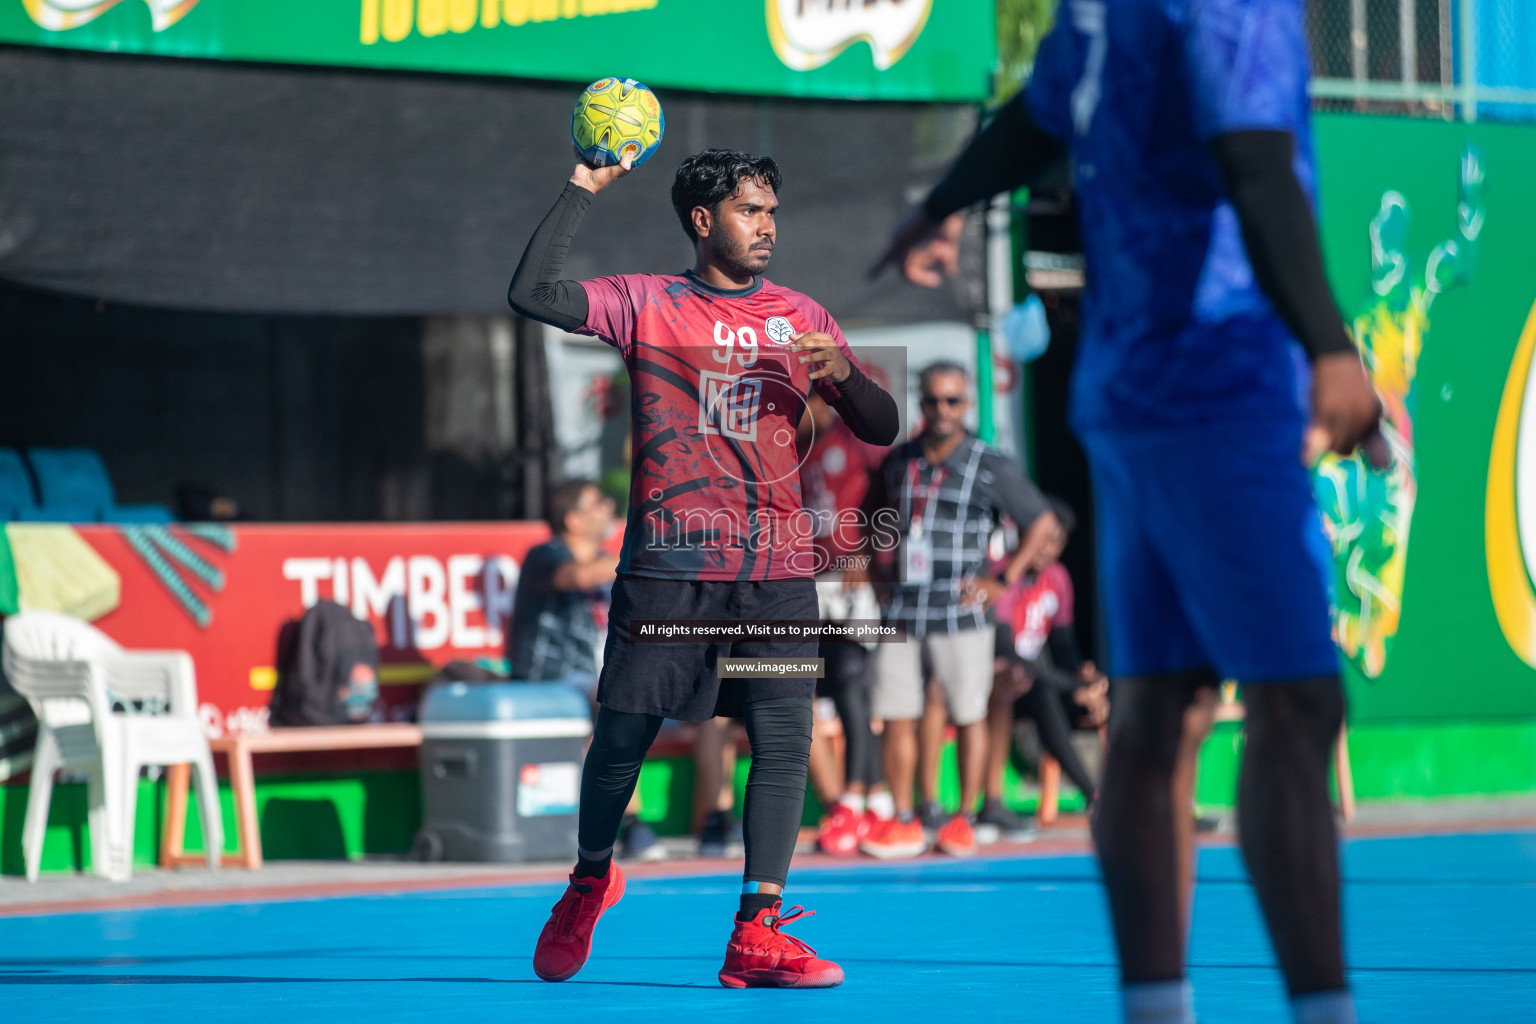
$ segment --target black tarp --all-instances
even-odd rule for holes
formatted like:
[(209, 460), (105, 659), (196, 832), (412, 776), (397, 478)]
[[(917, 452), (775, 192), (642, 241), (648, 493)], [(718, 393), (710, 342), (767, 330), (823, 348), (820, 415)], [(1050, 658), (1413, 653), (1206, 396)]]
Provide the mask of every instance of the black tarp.
[[(384, 315), (505, 311), (505, 285), (528, 236), (569, 173), (568, 118), (576, 88), (569, 84), (166, 60), (0, 47), (0, 277), (65, 293), (164, 308), (272, 313)], [(963, 140), (972, 116), (964, 108), (937, 105), (762, 101), (664, 93), (668, 137), (653, 162), (600, 197), (579, 237), (568, 270), (575, 278), (627, 271), (673, 272), (691, 260), (667, 197), (675, 164), (694, 150), (721, 145), (774, 154), (784, 170), (779, 248), (768, 276), (811, 294), (844, 321), (878, 323), (970, 319), (981, 307), (979, 267), (945, 290), (930, 292), (897, 283), (891, 274), (871, 285), (863, 275), (900, 213)]]

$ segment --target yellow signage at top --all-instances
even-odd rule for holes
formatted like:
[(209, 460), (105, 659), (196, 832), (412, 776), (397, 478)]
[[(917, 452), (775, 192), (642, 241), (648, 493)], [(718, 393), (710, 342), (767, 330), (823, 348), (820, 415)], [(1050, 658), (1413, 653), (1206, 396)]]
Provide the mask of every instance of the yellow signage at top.
[(424, 37), (434, 37), (449, 32), (463, 34), (477, 27), (492, 28), (502, 24), (517, 26), (526, 24), (654, 9), (660, 0), (362, 0), (360, 42), (371, 46), (379, 41), (397, 42), (405, 39), (414, 32)]

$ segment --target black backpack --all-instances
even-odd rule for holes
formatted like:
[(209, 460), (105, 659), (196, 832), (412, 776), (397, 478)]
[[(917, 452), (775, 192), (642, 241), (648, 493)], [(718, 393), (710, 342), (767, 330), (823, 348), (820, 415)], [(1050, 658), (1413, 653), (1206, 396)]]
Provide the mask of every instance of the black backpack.
[(288, 622), (280, 632), (278, 642), (278, 677), (271, 701), (269, 722), (274, 726), (329, 726), (368, 722), (378, 695), (378, 650), (373, 626), (354, 617), (349, 610), (330, 600), (321, 600), (307, 610), (297, 623)]

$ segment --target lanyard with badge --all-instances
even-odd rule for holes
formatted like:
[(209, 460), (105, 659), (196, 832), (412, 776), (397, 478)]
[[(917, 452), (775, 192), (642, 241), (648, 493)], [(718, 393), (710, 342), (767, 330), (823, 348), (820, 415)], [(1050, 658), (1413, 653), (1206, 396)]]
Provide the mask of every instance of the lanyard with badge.
[(931, 583), (933, 578), (933, 552), (931, 528), (937, 498), (948, 472), (944, 466), (938, 467), (923, 492), (920, 506), (917, 491), (920, 474), (920, 461), (914, 460), (909, 464), (908, 493), (911, 497), (912, 507), (909, 529), (905, 544), (905, 583), (923, 585)]

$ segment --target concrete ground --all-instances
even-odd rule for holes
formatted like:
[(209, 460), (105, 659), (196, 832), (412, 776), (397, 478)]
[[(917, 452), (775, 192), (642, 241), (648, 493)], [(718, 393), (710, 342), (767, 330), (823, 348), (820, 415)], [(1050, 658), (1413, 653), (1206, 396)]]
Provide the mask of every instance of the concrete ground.
[[(257, 902), (353, 894), (462, 889), (561, 879), (569, 869), (566, 863), (505, 864), (419, 863), (400, 858), (378, 857), (360, 861), (270, 861), (257, 872), (232, 867), (219, 870), (140, 868), (128, 882), (116, 883), (76, 873), (47, 873), (33, 884), (18, 876), (0, 876), (0, 916), (20, 916), (158, 905)], [(1536, 796), (1514, 798), (1423, 803), (1373, 803), (1360, 805), (1355, 820), (1344, 828), (1344, 835), (1361, 837), (1536, 830)], [(1033, 844), (999, 843), (982, 848), (982, 858), (1081, 853), (1091, 849), (1086, 820), (1080, 815), (1064, 815)], [(629, 872), (637, 877), (717, 872), (740, 859), (706, 860), (696, 858), (693, 839), (667, 839), (669, 858), (661, 862), (634, 866)], [(858, 858), (832, 858), (815, 852), (809, 833), (804, 833), (796, 868), (819, 868), (859, 864)], [(1202, 840), (1210, 845), (1230, 845), (1233, 840), (1231, 816), (1219, 817), (1217, 831)]]

